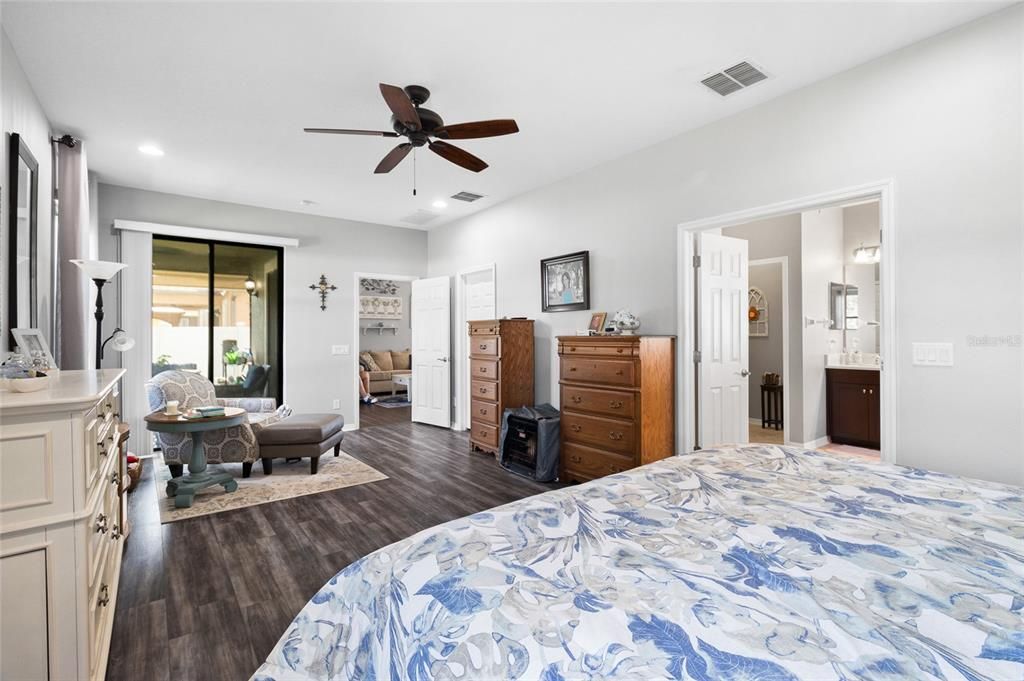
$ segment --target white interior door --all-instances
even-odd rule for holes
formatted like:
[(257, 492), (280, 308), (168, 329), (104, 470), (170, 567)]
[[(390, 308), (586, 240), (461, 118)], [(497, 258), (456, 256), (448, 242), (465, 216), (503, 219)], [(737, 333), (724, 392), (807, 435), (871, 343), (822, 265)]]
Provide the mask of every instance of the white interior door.
[(699, 423), (698, 442), (702, 448), (723, 444), (748, 443), (748, 386), (749, 382), (747, 304), (748, 296), (748, 244), (745, 240), (701, 233), (699, 237), (700, 265), (698, 271), (699, 320), (698, 347), (700, 352), (698, 375), (698, 405)]
[(450, 282), (448, 277), (413, 280), (411, 297), (412, 319), (412, 421), (445, 427), (451, 427), (451, 384), (450, 351), (451, 317)]

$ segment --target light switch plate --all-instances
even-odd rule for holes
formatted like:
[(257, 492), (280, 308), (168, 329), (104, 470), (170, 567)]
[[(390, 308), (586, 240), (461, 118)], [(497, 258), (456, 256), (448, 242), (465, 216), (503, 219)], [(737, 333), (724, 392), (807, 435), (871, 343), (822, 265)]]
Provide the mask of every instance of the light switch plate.
[(340, 399), (334, 399), (332, 404), (332, 408), (335, 409), (340, 409)]
[(916, 342), (912, 344), (912, 357), (913, 365), (918, 366), (953, 366), (954, 361), (953, 348), (953, 343), (918, 343)]
[(349, 345), (332, 345), (331, 348), (332, 355), (349, 355)]

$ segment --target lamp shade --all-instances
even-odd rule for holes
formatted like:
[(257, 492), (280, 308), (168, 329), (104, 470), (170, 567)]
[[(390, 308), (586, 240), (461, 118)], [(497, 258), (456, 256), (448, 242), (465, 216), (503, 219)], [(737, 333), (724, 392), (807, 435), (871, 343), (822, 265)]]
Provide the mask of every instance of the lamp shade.
[(127, 335), (125, 331), (118, 329), (114, 333), (110, 341), (110, 346), (113, 351), (124, 352), (134, 348), (136, 340)]
[(119, 271), (123, 269), (126, 265), (122, 263), (109, 261), (72, 259), (69, 261), (77, 266), (91, 279), (95, 280), (108, 281), (114, 277)]

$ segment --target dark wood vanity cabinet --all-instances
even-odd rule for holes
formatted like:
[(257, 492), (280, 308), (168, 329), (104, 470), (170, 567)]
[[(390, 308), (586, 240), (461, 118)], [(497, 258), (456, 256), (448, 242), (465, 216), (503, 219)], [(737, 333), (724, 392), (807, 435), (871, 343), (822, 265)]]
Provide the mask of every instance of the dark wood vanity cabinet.
[(846, 444), (880, 450), (880, 390), (879, 371), (873, 370), (826, 368), (826, 389), (827, 433), (832, 443)]

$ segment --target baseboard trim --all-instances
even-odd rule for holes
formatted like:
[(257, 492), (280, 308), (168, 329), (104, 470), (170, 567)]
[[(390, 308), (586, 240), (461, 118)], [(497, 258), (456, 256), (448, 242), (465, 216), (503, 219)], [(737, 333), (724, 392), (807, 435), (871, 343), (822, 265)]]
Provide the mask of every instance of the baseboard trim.
[(791, 443), (791, 446), (795, 446), (807, 449), (817, 449), (825, 445), (830, 443), (829, 437), (825, 436), (808, 442), (800, 443)]

